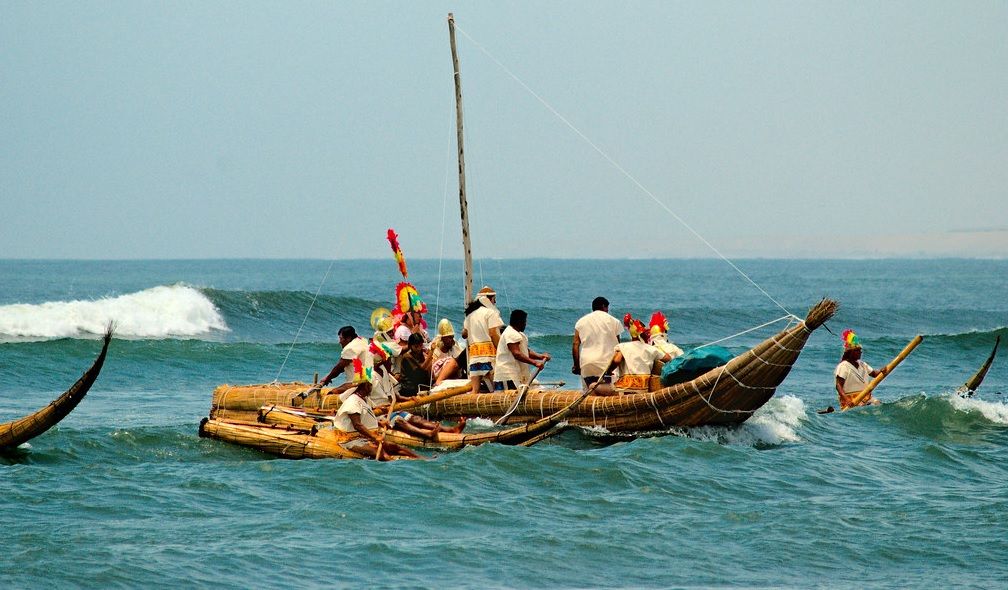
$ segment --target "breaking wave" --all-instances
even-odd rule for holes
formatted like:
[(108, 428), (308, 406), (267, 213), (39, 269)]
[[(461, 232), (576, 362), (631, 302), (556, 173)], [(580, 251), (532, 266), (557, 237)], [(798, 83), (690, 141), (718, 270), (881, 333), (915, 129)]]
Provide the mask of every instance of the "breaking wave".
[(56, 301), (37, 304), (14, 304), (0, 306), (0, 340), (21, 340), (89, 337), (103, 333), (110, 321), (116, 323), (116, 336), (140, 339), (154, 339), (174, 337), (190, 337), (228, 329), (222, 315), (210, 299), (197, 289), (186, 285), (177, 284), (169, 286), (159, 286), (129, 294), (92, 300)]
[(992, 423), (1002, 425), (1008, 425), (1008, 404), (1001, 402), (988, 401), (976, 398), (964, 398), (954, 394), (950, 394), (947, 398), (950, 404), (956, 411), (968, 414), (979, 414)]

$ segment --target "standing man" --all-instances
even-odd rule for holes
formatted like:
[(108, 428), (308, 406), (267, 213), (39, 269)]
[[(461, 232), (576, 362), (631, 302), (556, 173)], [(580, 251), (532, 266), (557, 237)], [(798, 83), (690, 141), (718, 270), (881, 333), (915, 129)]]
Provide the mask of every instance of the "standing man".
[(484, 377), (492, 373), (500, 336), (500, 329), (505, 325), (495, 304), (497, 294), (488, 286), (484, 286), (479, 292), (476, 298), (466, 309), (462, 335), (468, 341), (468, 368), (472, 393), (479, 393), (480, 383)]
[[(852, 401), (853, 396), (864, 389), (871, 381), (875, 377), (883, 372), (874, 369), (861, 359), (862, 349), (859, 337), (851, 329), (843, 330), (842, 337), (844, 345), (844, 351), (840, 362), (835, 369), (835, 384), (841, 408), (845, 410), (853, 406)], [(857, 405), (878, 405), (880, 402), (870, 394)]]
[[(589, 386), (603, 376), (612, 361), (616, 346), (624, 329), (621, 322), (609, 314), (609, 302), (605, 297), (595, 297), (592, 303), (592, 312), (579, 319), (575, 326), (572, 350), (573, 364), (572, 373), (581, 376), (585, 386)], [(612, 381), (610, 377), (605, 377), (606, 382)]]
[(551, 357), (548, 353), (538, 353), (528, 348), (528, 338), (524, 333), (527, 323), (527, 312), (516, 308), (510, 314), (509, 325), (502, 333), (498, 344), (495, 360), (494, 387), (495, 391), (502, 391), (508, 389), (517, 389), (521, 386), (530, 382), (531, 378), (527, 365), (533, 365), (540, 370)]

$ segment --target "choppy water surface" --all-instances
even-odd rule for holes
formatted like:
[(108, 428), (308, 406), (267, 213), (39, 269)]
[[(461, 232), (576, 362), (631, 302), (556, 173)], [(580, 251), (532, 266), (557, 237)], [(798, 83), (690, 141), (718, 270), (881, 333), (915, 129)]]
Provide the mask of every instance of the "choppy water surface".
[[(98, 334), (110, 319), (119, 325), (104, 370), (89, 396), (61, 425), (0, 460), (0, 587), (179, 585), (183, 586), (582, 587), (998, 587), (1008, 576), (1003, 560), (1008, 553), (1008, 352), (1002, 351), (975, 399), (963, 400), (951, 393), (984, 361), (997, 335), (1008, 336), (1008, 261), (744, 261), (739, 264), (790, 311), (801, 315), (824, 294), (841, 299), (842, 309), (829, 328), (858, 330), (869, 362), (881, 366), (919, 332), (926, 340), (878, 390), (883, 406), (821, 416), (815, 411), (835, 402), (831, 374), (840, 354), (839, 339), (823, 329), (814, 334), (791, 374), (768, 405), (739, 429), (703, 428), (629, 441), (574, 430), (529, 449), (489, 446), (442, 454), (427, 462), (284, 461), (196, 436), (197, 421), (208, 412), (210, 393), (217, 384), (302, 379), (327, 370), (340, 354), (335, 329), (349, 323), (364, 332), (371, 309), (390, 305), (397, 276), (392, 261), (337, 261), (306, 322), (304, 317), (330, 264), (322, 261), (0, 262), (0, 422), (44, 406), (78, 377), (99, 351)], [(718, 261), (577, 261), (489, 261), (481, 281), (495, 285), (501, 310), (528, 310), (531, 346), (557, 357), (540, 378), (571, 381), (569, 356), (571, 327), (597, 294), (609, 297), (614, 314), (664, 311), (672, 324), (671, 338), (685, 348), (727, 337), (785, 314)], [(410, 260), (411, 279), (437, 314), (461, 322), (459, 264)], [(739, 352), (781, 326), (772, 326), (728, 341)]]

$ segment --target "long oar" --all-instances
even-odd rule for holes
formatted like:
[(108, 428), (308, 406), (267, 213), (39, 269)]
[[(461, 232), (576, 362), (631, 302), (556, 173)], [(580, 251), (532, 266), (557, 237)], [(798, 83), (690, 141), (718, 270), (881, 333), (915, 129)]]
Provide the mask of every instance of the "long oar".
[(395, 393), (393, 392), (386, 419), (386, 423), (381, 432), (379, 443), (374, 460), (380, 460), (381, 455), (386, 436), (387, 431), (391, 426), (391, 416), (394, 410), (395, 404)]
[(516, 410), (518, 406), (524, 398), (531, 384), (543, 369), (547, 363), (545, 361), (542, 366), (538, 368), (536, 372), (532, 376), (529, 381), (522, 386), (516, 399), (508, 411), (493, 423), (496, 425), (500, 425), (504, 424), (511, 414)]
[(844, 411), (851, 408), (859, 406), (872, 392), (884, 378), (894, 370), (922, 341), (923, 337), (918, 335), (888, 364), (884, 367), (874, 379), (861, 391), (853, 395), (850, 406), (846, 408), (840, 408)]

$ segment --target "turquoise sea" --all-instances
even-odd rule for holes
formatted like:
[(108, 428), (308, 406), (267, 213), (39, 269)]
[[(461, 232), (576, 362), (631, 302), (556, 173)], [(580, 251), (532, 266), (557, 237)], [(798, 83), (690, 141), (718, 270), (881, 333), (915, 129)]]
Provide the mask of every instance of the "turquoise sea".
[[(998, 335), (1008, 336), (1008, 260), (743, 260), (736, 263), (790, 312), (801, 316), (824, 295), (841, 300), (839, 315), (816, 333), (773, 399), (740, 428), (699, 428), (627, 441), (574, 430), (530, 448), (487, 446), (440, 454), (426, 462), (287, 461), (197, 436), (197, 423), (209, 410), (211, 390), (219, 384), (304, 380), (329, 369), (339, 356), (336, 329), (348, 323), (365, 333), (371, 309), (390, 305), (398, 275), (392, 260), (0, 261), (0, 423), (47, 405), (88, 367), (99, 350), (98, 334), (111, 318), (119, 325), (104, 370), (82, 404), (56, 428), (0, 459), (0, 588), (84, 587), (693, 588), (999, 588), (1008, 574), (1008, 352), (1002, 350), (975, 398), (963, 400), (952, 392), (982, 364)], [(571, 328), (597, 294), (608, 297), (618, 318), (627, 310), (645, 319), (658, 308), (670, 318), (670, 339), (687, 348), (731, 336), (786, 314), (720, 260), (480, 260), (476, 280), (496, 287), (501, 310), (528, 310), (531, 347), (555, 356), (540, 379), (570, 381)], [(881, 367), (918, 333), (925, 341), (877, 390), (882, 406), (822, 416), (815, 411), (835, 402), (831, 373), (841, 354), (839, 333), (848, 326), (860, 333), (867, 362)], [(461, 323), (461, 262), (410, 260), (410, 277), (436, 315)], [(783, 326), (776, 323), (724, 343), (739, 353)]]

